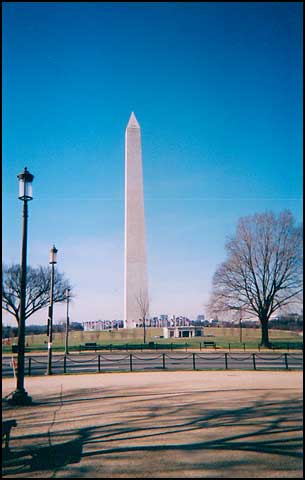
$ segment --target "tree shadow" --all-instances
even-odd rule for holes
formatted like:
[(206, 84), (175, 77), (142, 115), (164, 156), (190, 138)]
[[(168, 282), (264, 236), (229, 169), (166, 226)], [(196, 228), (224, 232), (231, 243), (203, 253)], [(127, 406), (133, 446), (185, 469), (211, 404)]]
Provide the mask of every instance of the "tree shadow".
[[(302, 439), (301, 434), (302, 402), (296, 398), (285, 400), (268, 399), (268, 393), (261, 392), (259, 398), (244, 406), (225, 408), (211, 408), (209, 402), (203, 400), (204, 395), (212, 392), (195, 392), (200, 394), (199, 402), (188, 402), (189, 392), (178, 392), (172, 399), (171, 403), (165, 405), (158, 402), (162, 396), (142, 391), (137, 394), (114, 395), (110, 392), (104, 392), (99, 396), (96, 391), (87, 401), (95, 401), (97, 410), (101, 407), (100, 413), (84, 413), (77, 410), (82, 419), (97, 415), (103, 420), (103, 400), (108, 399), (130, 398), (130, 402), (125, 405), (125, 419), (81, 428), (65, 428), (64, 418), (55, 418), (62, 407), (74, 405), (78, 409), (78, 394), (61, 397), (57, 404), (58, 408), (54, 413), (48, 433), (31, 433), (24, 435), (14, 435), (14, 440), (28, 446), (13, 452), (3, 463), (3, 475), (9, 475), (50, 470), (54, 472), (65, 467), (93, 457), (112, 458), (117, 467), (124, 456), (137, 452), (172, 452), (176, 451), (187, 452), (222, 451), (259, 453), (276, 455), (298, 461), (301, 457)], [(236, 464), (242, 460), (219, 461), (212, 456), (210, 464), (203, 466), (209, 469), (217, 468), (225, 471), (229, 464)], [(36, 409), (29, 406), (24, 413), (28, 421), (36, 422), (38, 418)], [(158, 403), (150, 404), (146, 402), (143, 407), (143, 398), (145, 397)], [(202, 463), (198, 462), (193, 465), (194, 470), (203, 468)], [(56, 432), (51, 433), (51, 427), (56, 423), (57, 427)], [(77, 421), (77, 412), (75, 419), (71, 417), (71, 421)]]

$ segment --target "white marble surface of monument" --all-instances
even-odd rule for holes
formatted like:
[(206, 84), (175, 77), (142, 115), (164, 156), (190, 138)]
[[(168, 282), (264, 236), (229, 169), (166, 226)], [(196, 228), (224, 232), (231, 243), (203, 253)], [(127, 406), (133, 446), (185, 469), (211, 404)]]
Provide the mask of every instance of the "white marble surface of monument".
[(147, 302), (148, 298), (148, 289), (145, 234), (144, 206), (143, 187), (142, 157), (141, 140), (141, 130), (138, 121), (132, 111), (125, 133), (125, 263), (124, 318), (124, 326), (127, 328), (135, 328), (142, 316), (142, 310), (139, 303)]

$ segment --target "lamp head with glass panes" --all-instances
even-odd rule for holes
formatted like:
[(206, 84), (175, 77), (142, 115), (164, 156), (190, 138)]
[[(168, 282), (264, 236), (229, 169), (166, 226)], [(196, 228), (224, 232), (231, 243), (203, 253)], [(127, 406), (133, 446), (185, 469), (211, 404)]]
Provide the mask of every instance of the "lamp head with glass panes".
[(57, 262), (57, 254), (58, 250), (56, 248), (54, 244), (53, 246), (50, 250), (50, 259), (49, 263), (52, 264), (56, 264)]
[(28, 171), (26, 167), (25, 167), (22, 173), (16, 176), (19, 180), (19, 193), (18, 198), (21, 200), (25, 201), (32, 200), (33, 196), (32, 195), (32, 182), (34, 178), (34, 176)]

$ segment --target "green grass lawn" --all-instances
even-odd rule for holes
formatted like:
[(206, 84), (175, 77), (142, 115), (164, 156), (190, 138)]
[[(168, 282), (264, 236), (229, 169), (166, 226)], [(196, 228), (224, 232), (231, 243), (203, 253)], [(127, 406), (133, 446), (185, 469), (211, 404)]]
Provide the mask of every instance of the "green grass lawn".
[[(241, 348), (244, 346), (240, 344), (240, 332), (239, 328), (227, 328), (205, 327), (204, 331), (205, 337), (183, 338), (160, 338), (163, 334), (163, 328), (147, 328), (147, 342), (153, 342), (158, 345), (167, 344), (173, 343), (178, 346), (187, 344), (189, 348), (199, 348), (200, 342), (209, 341), (215, 342), (218, 348), (228, 348), (230, 343), (230, 348)], [(73, 331), (69, 333), (69, 347), (72, 347), (70, 351), (78, 350), (80, 344), (90, 342), (94, 342), (100, 345), (131, 345), (138, 345), (143, 344), (143, 329), (122, 329), (110, 331), (91, 332)], [(269, 336), (271, 343), (302, 343), (304, 339), (295, 332), (276, 330), (269, 330)], [(245, 343), (245, 349), (257, 348), (261, 338), (261, 330), (244, 328), (242, 331), (242, 343)], [(39, 349), (47, 349), (47, 345), (48, 339), (46, 335), (30, 335), (26, 337), (26, 346), (32, 350)], [(65, 333), (53, 333), (53, 350), (63, 351), (65, 342)], [(11, 352), (11, 346), (3, 344), (3, 353)], [(17, 345), (17, 337), (11, 341)]]

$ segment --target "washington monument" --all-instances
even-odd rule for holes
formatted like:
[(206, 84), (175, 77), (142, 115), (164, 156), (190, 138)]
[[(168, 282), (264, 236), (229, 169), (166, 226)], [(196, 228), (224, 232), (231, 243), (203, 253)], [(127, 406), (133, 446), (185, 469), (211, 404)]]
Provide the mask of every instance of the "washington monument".
[[(148, 290), (145, 235), (144, 212), (143, 183), (142, 163), (141, 140), (141, 132), (139, 124), (133, 112), (132, 111), (125, 133), (125, 258), (124, 313), (124, 326), (127, 328), (135, 328), (142, 316), (141, 303), (148, 303)], [(147, 307), (145, 312), (148, 314)]]

